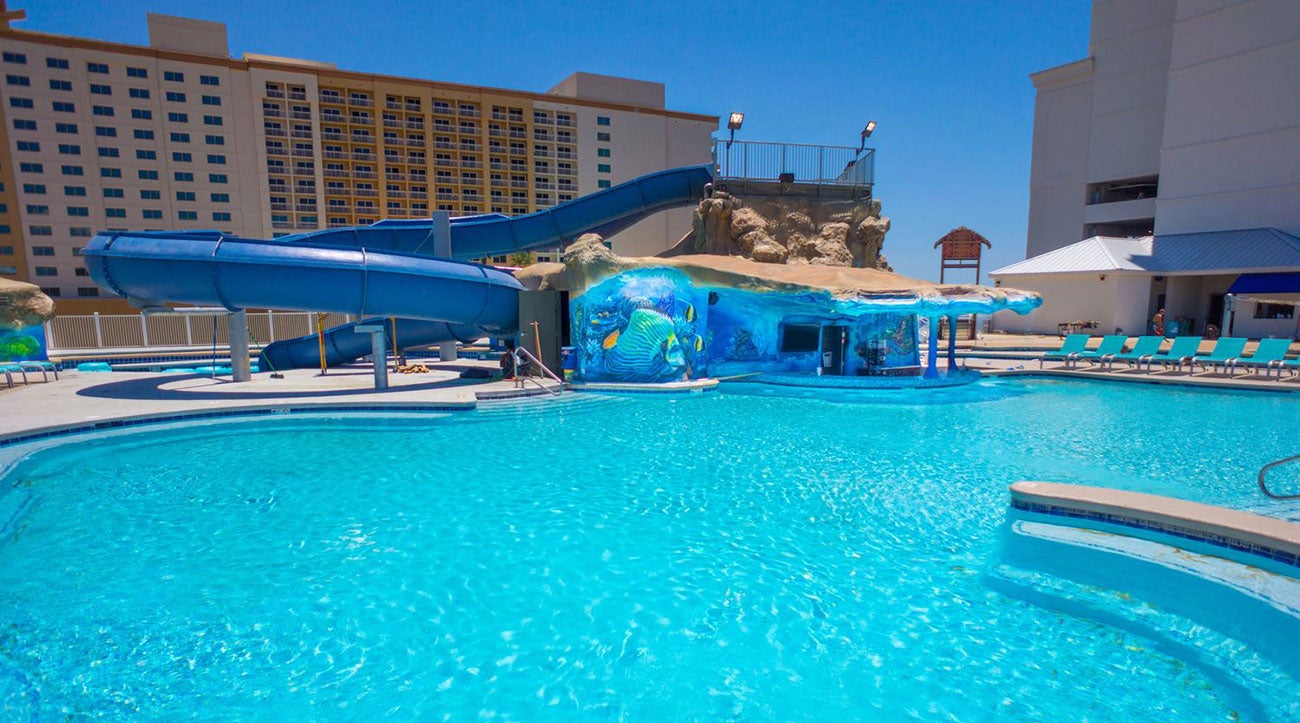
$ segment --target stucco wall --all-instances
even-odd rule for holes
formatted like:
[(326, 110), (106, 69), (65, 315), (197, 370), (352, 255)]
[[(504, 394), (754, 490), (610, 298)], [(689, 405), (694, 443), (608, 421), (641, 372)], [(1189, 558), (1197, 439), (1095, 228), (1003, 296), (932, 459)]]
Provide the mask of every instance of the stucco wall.
[(995, 314), (992, 320), (992, 329), (1016, 333), (1057, 333), (1059, 323), (1079, 321), (1097, 321), (1100, 325), (1095, 334), (1112, 334), (1118, 328), (1121, 332), (1136, 335), (1145, 333), (1150, 284), (1150, 277), (1107, 274), (1103, 281), (1101, 274), (1036, 274), (998, 277), (1002, 285), (1024, 290), (1040, 292), (1044, 304), (1028, 315), (1023, 316), (1006, 311)]

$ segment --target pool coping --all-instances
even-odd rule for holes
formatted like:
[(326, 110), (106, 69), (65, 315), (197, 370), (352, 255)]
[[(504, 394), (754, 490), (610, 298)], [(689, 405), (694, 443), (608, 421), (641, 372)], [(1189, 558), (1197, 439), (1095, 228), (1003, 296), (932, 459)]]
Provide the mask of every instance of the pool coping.
[(1121, 372), (1106, 372), (1083, 370), (1045, 369), (979, 369), (984, 376), (995, 378), (1024, 378), (1041, 377), (1122, 383), (1159, 385), (1230, 391), (1267, 392), (1287, 394), (1300, 394), (1300, 385), (1279, 380), (1264, 381), (1241, 378), (1201, 378), (1193, 376), (1168, 377), (1152, 375), (1125, 374)]
[(1035, 481), (1019, 481), (1010, 485), (1011, 507), (1020, 511), (1118, 526), (1153, 533), (1160, 533), (1280, 563), (1300, 573), (1300, 524), (1258, 514), (1158, 495), (1091, 486)]
[(712, 378), (650, 384), (628, 383), (584, 382), (568, 384), (570, 389), (581, 392), (604, 392), (627, 393), (656, 394), (681, 394), (700, 393), (715, 390), (720, 383), (718, 379)]

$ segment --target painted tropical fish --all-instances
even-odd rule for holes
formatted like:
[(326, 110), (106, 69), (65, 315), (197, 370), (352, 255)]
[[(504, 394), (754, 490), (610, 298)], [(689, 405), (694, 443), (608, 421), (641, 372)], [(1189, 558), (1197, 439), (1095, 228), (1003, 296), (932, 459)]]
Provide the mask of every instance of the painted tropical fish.
[(631, 312), (627, 325), (623, 330), (610, 333), (602, 343), (605, 370), (611, 375), (625, 381), (644, 382), (661, 381), (666, 377), (675, 376), (686, 364), (681, 344), (675, 332), (673, 320), (658, 310), (650, 308), (639, 308)]

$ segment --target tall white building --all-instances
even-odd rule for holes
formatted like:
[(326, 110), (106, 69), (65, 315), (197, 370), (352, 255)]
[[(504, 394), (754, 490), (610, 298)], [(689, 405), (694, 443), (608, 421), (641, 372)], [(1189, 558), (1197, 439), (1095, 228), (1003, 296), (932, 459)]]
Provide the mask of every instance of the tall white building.
[[(1007, 328), (1054, 332), (1061, 321), (1096, 320), (1104, 331), (1142, 332), (1158, 307), (1193, 332), (1225, 319), (1225, 296), (1243, 274), (1300, 272), (1300, 68), (1300, 3), (1285, 0), (1094, 0), (1088, 58), (1032, 74), (1036, 95), (1026, 261), (993, 271), (994, 278), (1006, 285), (1043, 291), (1045, 306), (1024, 320), (998, 319)], [(1267, 336), (1295, 335), (1295, 311), (1289, 304), (1247, 302), (1239, 295), (1233, 333)], [(1244, 283), (1248, 287), (1279, 287), (1254, 297), (1289, 301), (1283, 276)]]
[[(0, 275), (33, 281), (59, 300), (64, 314), (121, 308), (116, 300), (102, 299), (76, 254), (92, 233), (107, 229), (219, 229), (245, 237), (268, 238), (323, 228), (368, 224), (380, 219), (428, 217), (432, 212), (524, 214), (655, 171), (711, 161), (711, 139), (718, 117), (667, 110), (663, 84), (577, 72), (545, 94), (340, 70), (328, 63), (249, 54), (231, 59), (224, 24), (150, 14), (148, 47), (22, 31), (0, 20)], [(682, 209), (648, 218), (613, 239), (618, 253), (643, 256), (665, 249), (690, 229), (690, 210)]]

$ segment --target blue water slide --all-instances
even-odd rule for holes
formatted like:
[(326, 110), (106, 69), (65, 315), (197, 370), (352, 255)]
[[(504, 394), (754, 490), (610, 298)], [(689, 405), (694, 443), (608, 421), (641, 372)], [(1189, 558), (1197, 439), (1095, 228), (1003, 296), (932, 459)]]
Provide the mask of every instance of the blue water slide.
[[(85, 249), (85, 262), (92, 278), (103, 288), (134, 301), (149, 304), (180, 302), (221, 306), (228, 309), (263, 308), (346, 313), (361, 316), (397, 317), (398, 346), (406, 347), (516, 332), (519, 283), (509, 274), (491, 267), (433, 256), (439, 246), (457, 260), (558, 246), (592, 231), (608, 237), (657, 212), (695, 203), (713, 177), (710, 164), (656, 172), (536, 213), (515, 217), (492, 214), (451, 219), (449, 239), (438, 244), (431, 219), (381, 221), (370, 226), (320, 231), (270, 241), (243, 239), (214, 231), (112, 232), (95, 236)], [(319, 340), (315, 335), (268, 344), (262, 355), (264, 369), (311, 367), (319, 363)], [(345, 324), (326, 333), (327, 364), (345, 363), (369, 353), (368, 338)]]

